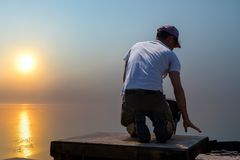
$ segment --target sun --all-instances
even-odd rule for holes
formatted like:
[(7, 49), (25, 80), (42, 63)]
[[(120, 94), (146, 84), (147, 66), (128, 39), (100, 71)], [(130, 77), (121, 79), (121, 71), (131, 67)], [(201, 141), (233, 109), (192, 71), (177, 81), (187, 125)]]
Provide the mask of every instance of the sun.
[(32, 73), (34, 70), (36, 65), (36, 61), (33, 55), (29, 54), (22, 54), (18, 56), (17, 61), (17, 67), (20, 72), (25, 74), (29, 73)]

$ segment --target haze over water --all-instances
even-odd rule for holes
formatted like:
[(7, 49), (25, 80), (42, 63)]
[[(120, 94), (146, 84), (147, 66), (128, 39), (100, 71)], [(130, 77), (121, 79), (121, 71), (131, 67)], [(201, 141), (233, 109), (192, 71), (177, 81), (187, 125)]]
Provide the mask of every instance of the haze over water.
[[(187, 99), (190, 118), (204, 133), (199, 134), (190, 129), (189, 134), (208, 136), (212, 139), (223, 140), (240, 140), (239, 116), (240, 110), (239, 106), (240, 74), (239, 70), (240, 48), (239, 33), (240, 23), (240, 1), (236, 0), (225, 1), (213, 0), (194, 1), (190, 0), (179, 1), (157, 0), (150, 1), (128, 0), (115, 1), (109, 0), (76, 1), (48, 0), (35, 1), (23, 0), (1, 0), (0, 7), (0, 102), (0, 159), (18, 156), (26, 156), (41, 159), (49, 159), (49, 153), (50, 141), (97, 131), (125, 131), (120, 125), (121, 100), (120, 96), (124, 63), (122, 57), (135, 42), (154, 39), (156, 30), (162, 24), (173, 24), (180, 30), (180, 41), (182, 48), (174, 50), (182, 63), (181, 76)], [(166, 77), (164, 91), (168, 98), (173, 98), (172, 86)], [(185, 134), (180, 121), (177, 134)]]

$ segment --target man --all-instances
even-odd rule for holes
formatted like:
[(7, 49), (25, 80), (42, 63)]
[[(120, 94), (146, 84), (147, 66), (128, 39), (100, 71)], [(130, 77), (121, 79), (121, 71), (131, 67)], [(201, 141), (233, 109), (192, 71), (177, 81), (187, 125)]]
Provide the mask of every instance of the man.
[(145, 121), (145, 116), (148, 116), (153, 123), (155, 136), (158, 142), (166, 142), (166, 140), (170, 139), (176, 128), (171, 111), (163, 93), (163, 79), (168, 74), (172, 83), (177, 104), (182, 114), (184, 127), (186, 132), (188, 127), (190, 127), (200, 132), (202, 131), (192, 123), (189, 118), (186, 105), (186, 101), (184, 91), (182, 87), (180, 76), (180, 63), (177, 57), (173, 51), (174, 48), (181, 48), (178, 40), (179, 34), (178, 30), (173, 25), (164, 25), (157, 29), (156, 41), (139, 42), (132, 46), (128, 53), (124, 56), (125, 64), (125, 68), (123, 78), (123, 95), (122, 114), (121, 121), (122, 125), (126, 126), (128, 131), (132, 137), (138, 137), (139, 142), (149, 142), (151, 138), (150, 133)]

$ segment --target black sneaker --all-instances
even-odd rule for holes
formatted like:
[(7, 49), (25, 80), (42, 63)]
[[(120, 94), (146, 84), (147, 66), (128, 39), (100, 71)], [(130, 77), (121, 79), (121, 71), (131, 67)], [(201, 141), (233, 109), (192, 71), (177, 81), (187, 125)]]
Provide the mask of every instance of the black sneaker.
[(161, 125), (160, 125), (154, 128), (154, 132), (158, 143), (167, 143), (165, 142), (169, 139), (168, 136), (167, 130), (165, 125), (163, 124)]
[(139, 141), (143, 143), (149, 143), (151, 138), (150, 132), (146, 124), (144, 123), (146, 123), (145, 120), (145, 115), (141, 113), (137, 113), (135, 116), (136, 130), (138, 138)]

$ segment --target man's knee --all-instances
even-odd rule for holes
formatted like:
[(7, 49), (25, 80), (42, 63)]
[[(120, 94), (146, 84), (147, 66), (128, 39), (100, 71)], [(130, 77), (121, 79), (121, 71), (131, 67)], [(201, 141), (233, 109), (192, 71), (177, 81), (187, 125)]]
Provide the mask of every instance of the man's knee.
[(126, 127), (128, 125), (132, 123), (134, 123), (134, 115), (132, 114), (127, 113), (129, 112), (122, 111), (121, 116), (121, 124)]
[(132, 107), (127, 105), (126, 104), (125, 100), (123, 99), (122, 107), (121, 116), (121, 124), (126, 127), (128, 125), (132, 123), (134, 123), (134, 113)]

